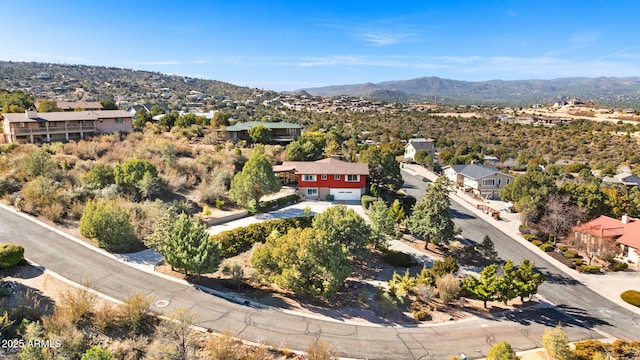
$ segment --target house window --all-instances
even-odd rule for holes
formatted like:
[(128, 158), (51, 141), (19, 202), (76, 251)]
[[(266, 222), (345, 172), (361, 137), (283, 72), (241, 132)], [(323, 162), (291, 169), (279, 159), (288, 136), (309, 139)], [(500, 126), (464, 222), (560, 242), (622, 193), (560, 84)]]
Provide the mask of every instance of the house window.
[(499, 187), (501, 184), (501, 179), (499, 179), (501, 178), (497, 179), (497, 183)]
[(340, 180), (341, 176), (341, 175), (336, 174), (335, 176), (334, 174), (334, 180)]
[(359, 180), (359, 175), (346, 175), (346, 181), (349, 182), (358, 182)]
[(483, 180), (483, 186), (494, 186), (495, 184), (495, 179), (487, 179)]
[(322, 174), (321, 176), (321, 180), (327, 180), (327, 175), (326, 174)]
[(303, 175), (302, 180), (305, 181), (310, 182), (318, 180), (316, 175)]
[(316, 188), (307, 188), (306, 191), (306, 196), (313, 197), (318, 196), (318, 189)]
[(123, 124), (125, 123), (125, 119), (123, 118), (116, 118), (115, 121), (116, 124)]
[(507, 177), (506, 182), (507, 185), (510, 184), (511, 180), (512, 179), (508, 178)]

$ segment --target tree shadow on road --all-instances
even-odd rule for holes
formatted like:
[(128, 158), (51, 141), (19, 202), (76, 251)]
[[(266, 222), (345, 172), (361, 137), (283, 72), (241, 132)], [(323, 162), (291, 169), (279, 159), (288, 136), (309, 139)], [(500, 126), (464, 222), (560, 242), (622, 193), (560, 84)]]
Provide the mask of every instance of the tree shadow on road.
[(543, 267), (538, 267), (538, 271), (544, 276), (545, 282), (553, 284), (566, 285), (580, 285), (581, 282), (571, 277), (555, 273), (552, 273)]
[(473, 215), (464, 213), (456, 210), (454, 209), (450, 209), (449, 214), (450, 212), (451, 217), (457, 219), (461, 219), (465, 220), (476, 219), (477, 217)]
[(530, 309), (515, 310), (505, 312), (492, 316), (496, 320), (508, 320), (523, 325), (538, 324), (547, 327), (554, 327), (560, 324), (565, 327), (575, 327), (587, 329), (591, 329), (597, 326), (610, 325), (610, 323), (589, 315), (586, 311), (573, 307), (565, 305), (555, 306), (557, 307), (540, 306)]

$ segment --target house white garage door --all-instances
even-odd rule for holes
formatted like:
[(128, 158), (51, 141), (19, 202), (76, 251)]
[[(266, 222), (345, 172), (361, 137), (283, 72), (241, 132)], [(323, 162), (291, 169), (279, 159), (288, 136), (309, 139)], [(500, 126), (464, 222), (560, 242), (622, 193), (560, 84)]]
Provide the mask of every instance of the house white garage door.
[(361, 189), (330, 189), (330, 194), (334, 196), (334, 200), (354, 200), (359, 201), (361, 196)]

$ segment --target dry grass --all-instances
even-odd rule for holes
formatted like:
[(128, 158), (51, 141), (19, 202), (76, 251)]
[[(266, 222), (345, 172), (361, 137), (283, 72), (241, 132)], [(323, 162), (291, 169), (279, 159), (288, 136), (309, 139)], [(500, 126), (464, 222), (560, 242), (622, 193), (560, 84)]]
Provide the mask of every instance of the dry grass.
[(137, 293), (126, 298), (117, 308), (117, 314), (121, 324), (134, 331), (138, 332), (146, 328), (151, 322), (150, 307), (153, 299), (151, 295), (145, 295)]

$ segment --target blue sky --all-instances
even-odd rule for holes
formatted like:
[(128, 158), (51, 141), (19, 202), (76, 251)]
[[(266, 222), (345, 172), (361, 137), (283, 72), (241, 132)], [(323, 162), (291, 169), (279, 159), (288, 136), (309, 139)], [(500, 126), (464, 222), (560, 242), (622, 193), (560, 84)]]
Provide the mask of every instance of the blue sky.
[(293, 90), (305, 87), (399, 80), (430, 76), (469, 81), (531, 79), (549, 79), (561, 77), (640, 76), (640, 0), (621, 1), (447, 1), (441, 0), (405, 1), (188, 1), (38, 1), (2, 1), (2, 27), (0, 39), (0, 60), (46, 62), (110, 66), (191, 76), (274, 90)]

